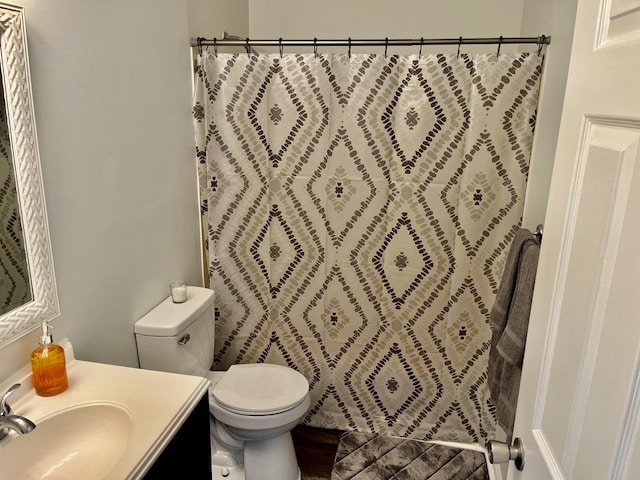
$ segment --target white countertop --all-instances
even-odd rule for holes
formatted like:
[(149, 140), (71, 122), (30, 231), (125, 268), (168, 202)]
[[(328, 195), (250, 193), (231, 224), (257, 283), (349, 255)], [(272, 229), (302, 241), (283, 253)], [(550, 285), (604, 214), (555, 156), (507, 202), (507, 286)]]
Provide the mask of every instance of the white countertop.
[(209, 383), (206, 378), (81, 361), (74, 359), (70, 343), (57, 342), (65, 347), (69, 385), (66, 391), (54, 397), (40, 397), (36, 395), (31, 382), (30, 365), (0, 383), (0, 396), (14, 383), (21, 383), (22, 387), (11, 396), (10, 403), (14, 414), (26, 417), (37, 425), (38, 420), (70, 407), (93, 402), (112, 402), (125, 406), (130, 412), (134, 422), (130, 441), (123, 456), (105, 478), (110, 480), (135, 479), (142, 478), (207, 391)]

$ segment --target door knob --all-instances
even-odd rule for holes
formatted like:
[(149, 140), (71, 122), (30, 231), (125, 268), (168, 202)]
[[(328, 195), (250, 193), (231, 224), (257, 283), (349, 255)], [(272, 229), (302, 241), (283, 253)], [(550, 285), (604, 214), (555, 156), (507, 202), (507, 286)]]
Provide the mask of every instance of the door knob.
[(492, 440), (487, 442), (486, 447), (488, 454), (490, 464), (496, 464), (505, 463), (513, 459), (516, 468), (520, 471), (524, 469), (524, 450), (522, 442), (519, 438), (515, 438), (511, 446), (503, 442)]

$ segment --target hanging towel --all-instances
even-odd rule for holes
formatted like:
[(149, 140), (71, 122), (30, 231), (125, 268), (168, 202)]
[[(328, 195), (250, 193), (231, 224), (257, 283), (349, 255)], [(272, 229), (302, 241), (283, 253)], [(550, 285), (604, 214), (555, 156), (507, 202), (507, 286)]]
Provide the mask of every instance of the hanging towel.
[(540, 245), (538, 240), (529, 230), (519, 229), (516, 234), (509, 251), (502, 278), (495, 301), (489, 317), (489, 322), (492, 329), (492, 335), (488, 369), (488, 382), (491, 399), (495, 407), (498, 424), (504, 429), (510, 440), (512, 436), (520, 381), (522, 363), (527, 332), (532, 298), (539, 255)]

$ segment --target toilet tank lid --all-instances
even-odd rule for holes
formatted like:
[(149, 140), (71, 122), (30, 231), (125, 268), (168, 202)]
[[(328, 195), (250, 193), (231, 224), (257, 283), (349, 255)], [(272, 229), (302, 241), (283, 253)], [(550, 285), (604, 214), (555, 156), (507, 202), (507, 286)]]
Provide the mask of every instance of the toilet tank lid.
[(135, 323), (134, 328), (135, 334), (164, 337), (168, 337), (177, 335), (205, 312), (212, 304), (214, 300), (215, 294), (212, 290), (206, 288), (191, 286), (187, 286), (187, 300), (183, 303), (177, 304), (173, 302), (170, 296)]

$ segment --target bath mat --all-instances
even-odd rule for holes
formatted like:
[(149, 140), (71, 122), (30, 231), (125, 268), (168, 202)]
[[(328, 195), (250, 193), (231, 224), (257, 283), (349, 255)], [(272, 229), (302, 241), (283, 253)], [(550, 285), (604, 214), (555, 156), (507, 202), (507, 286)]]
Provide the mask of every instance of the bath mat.
[(469, 450), (463, 450), (427, 443), (357, 432), (349, 432), (342, 436), (337, 451), (330, 480), (416, 480), (420, 479), (439, 480), (485, 480), (489, 478), (484, 456), (482, 453)]

